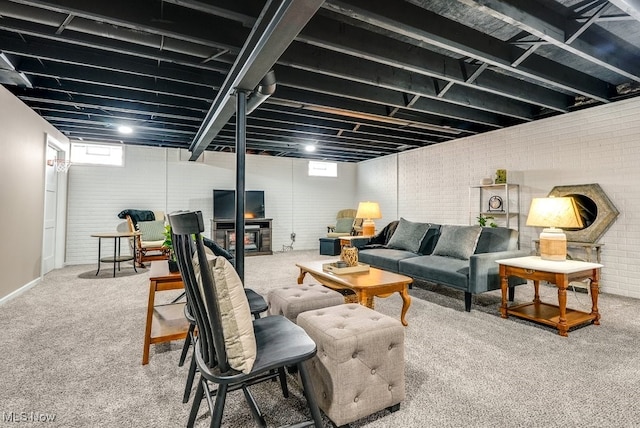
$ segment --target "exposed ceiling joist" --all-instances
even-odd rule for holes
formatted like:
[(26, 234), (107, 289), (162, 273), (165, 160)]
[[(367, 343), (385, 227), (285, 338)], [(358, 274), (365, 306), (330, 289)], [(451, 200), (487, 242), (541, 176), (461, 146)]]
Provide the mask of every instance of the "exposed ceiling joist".
[(233, 92), (239, 89), (243, 90), (252, 91), (273, 66), (281, 55), (311, 18), (324, 1), (320, 0), (296, 1), (291, 0), (275, 1), (268, 2), (229, 72), (190, 147), (192, 154), (189, 160), (196, 160), (223, 126), (228, 122), (235, 112), (235, 103)]
[[(278, 78), (277, 90), (247, 118), (247, 150), (255, 154), (355, 162), (422, 147), (639, 95), (640, 0), (454, 0), (329, 0), (321, 6), (319, 1), (205, 0), (0, 0), (0, 82), (71, 139), (188, 149), (200, 135), (198, 150), (234, 151), (234, 89), (253, 90), (268, 70), (274, 69)], [(223, 116), (211, 111), (218, 96), (229, 105)], [(209, 134), (200, 128), (208, 112), (215, 119)], [(125, 136), (116, 131), (121, 123), (132, 125), (134, 132)], [(311, 140), (318, 147), (314, 154), (300, 149)], [(278, 6), (295, 12), (278, 15)]]

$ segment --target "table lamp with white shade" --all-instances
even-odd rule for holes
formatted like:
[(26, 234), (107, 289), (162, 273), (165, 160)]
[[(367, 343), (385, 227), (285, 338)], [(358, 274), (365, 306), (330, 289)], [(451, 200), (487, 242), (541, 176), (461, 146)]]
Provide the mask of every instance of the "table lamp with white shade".
[(571, 197), (550, 197), (546, 198), (533, 198), (530, 208), (526, 224), (530, 226), (545, 227), (540, 234), (540, 256), (543, 260), (562, 261), (566, 260), (567, 253), (566, 236), (561, 228), (582, 228), (583, 224), (576, 205), (575, 200)]
[(375, 224), (371, 219), (378, 219), (382, 218), (379, 205), (377, 202), (372, 202), (369, 201), (365, 202), (360, 202), (356, 214), (356, 218), (360, 218), (364, 219), (362, 229), (363, 227), (363, 236), (373, 236), (375, 233)]

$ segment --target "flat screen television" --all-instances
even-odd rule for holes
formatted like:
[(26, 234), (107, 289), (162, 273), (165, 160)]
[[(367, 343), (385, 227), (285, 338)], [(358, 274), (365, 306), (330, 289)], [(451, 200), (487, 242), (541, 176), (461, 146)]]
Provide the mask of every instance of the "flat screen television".
[[(217, 190), (213, 189), (213, 215), (215, 220), (226, 219), (235, 219), (235, 190)], [(265, 218), (265, 214), (264, 191), (253, 190), (245, 191), (245, 218)]]

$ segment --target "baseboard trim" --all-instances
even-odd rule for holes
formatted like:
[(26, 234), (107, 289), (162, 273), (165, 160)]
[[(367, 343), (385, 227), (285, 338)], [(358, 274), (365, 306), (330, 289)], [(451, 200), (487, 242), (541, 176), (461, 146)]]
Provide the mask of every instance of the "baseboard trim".
[(2, 305), (26, 291), (30, 288), (37, 284), (40, 280), (42, 278), (36, 278), (36, 279), (17, 289), (5, 296), (0, 298), (0, 305)]

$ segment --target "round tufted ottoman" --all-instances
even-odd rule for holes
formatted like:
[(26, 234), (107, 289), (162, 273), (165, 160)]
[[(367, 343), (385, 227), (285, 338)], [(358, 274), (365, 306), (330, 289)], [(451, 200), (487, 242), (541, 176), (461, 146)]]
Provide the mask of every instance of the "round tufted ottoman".
[(317, 344), (317, 354), (311, 361), (310, 373), (319, 406), (337, 427), (344, 425), (386, 408), (392, 411), (398, 410), (400, 402), (405, 398), (404, 353), (404, 328), (400, 321), (358, 304), (346, 304), (301, 313), (298, 317), (297, 322)]
[(270, 290), (267, 295), (268, 309), (268, 315), (282, 315), (295, 323), (299, 314), (305, 311), (343, 304), (344, 300), (343, 296), (338, 292), (317, 284), (303, 284), (284, 287), (277, 289)]

